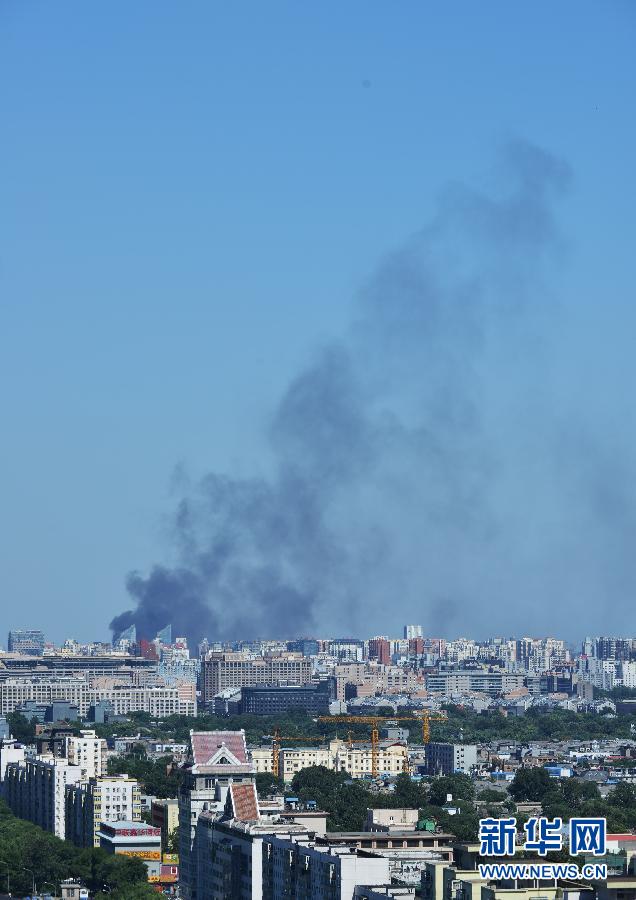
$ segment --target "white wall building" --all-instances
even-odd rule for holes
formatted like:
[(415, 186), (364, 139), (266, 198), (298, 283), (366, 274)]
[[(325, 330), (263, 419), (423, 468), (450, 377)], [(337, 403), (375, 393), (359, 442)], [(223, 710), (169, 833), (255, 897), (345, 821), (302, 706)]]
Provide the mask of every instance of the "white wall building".
[(96, 778), (102, 775), (105, 769), (106, 749), (106, 742), (97, 737), (95, 730), (82, 730), (79, 736), (70, 736), (65, 739), (66, 751), (65, 755), (70, 765), (78, 765), (81, 770), (82, 781), (86, 781), (91, 778)]
[(4, 784), (7, 766), (11, 763), (19, 764), (24, 763), (25, 757), (25, 747), (12, 738), (8, 739), (0, 740), (0, 794), (4, 793)]
[(11, 763), (7, 766), (5, 784), (5, 799), (16, 816), (30, 821), (60, 838), (65, 839), (65, 793), (67, 785), (74, 784), (81, 780), (81, 767), (76, 765), (69, 765), (68, 760), (48, 755), (43, 755), (23, 763)]

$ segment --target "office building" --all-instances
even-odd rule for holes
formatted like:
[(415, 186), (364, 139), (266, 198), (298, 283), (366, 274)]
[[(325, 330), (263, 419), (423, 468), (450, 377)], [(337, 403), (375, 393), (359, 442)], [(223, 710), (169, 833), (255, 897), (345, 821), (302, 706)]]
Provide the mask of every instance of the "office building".
[(49, 706), (56, 702), (66, 702), (77, 708), (81, 717), (86, 716), (89, 708), (101, 702), (108, 702), (113, 715), (125, 715), (135, 711), (149, 712), (153, 718), (162, 718), (169, 715), (197, 716), (196, 687), (192, 682), (182, 682), (173, 686), (121, 684), (115, 679), (93, 679), (88, 682), (85, 678), (69, 677), (44, 677), (0, 679), (0, 714), (5, 715), (31, 702), (43, 707)]
[(287, 649), (289, 652), (300, 653), (305, 657), (318, 656), (320, 652), (320, 646), (318, 641), (313, 639), (301, 639), (287, 642)]
[(447, 775), (458, 773), (464, 773), (469, 774), (477, 764), (477, 745), (441, 743), (432, 742), (426, 745), (426, 774), (430, 776)]
[(310, 715), (315, 716), (328, 714), (330, 702), (335, 698), (335, 684), (331, 680), (307, 685), (258, 685), (241, 688), (241, 710), (242, 714), (263, 715), (283, 715), (292, 710), (304, 710)]
[(229, 688), (240, 688), (259, 684), (274, 685), (278, 684), (295, 685), (311, 684), (312, 676), (312, 667), (311, 660), (297, 654), (285, 653), (278, 656), (269, 656), (252, 658), (242, 653), (218, 653), (212, 652), (203, 660), (201, 672), (202, 700), (204, 704), (210, 703), (216, 695)]
[[(373, 754), (371, 744), (351, 744), (337, 738), (322, 746), (280, 746), (279, 751), (279, 774), (287, 784), (292, 781), (293, 776), (303, 769), (313, 766), (323, 766), (332, 771), (345, 772), (353, 778), (361, 778), (373, 774)], [(378, 748), (378, 771), (382, 774), (394, 776), (408, 770), (408, 749), (402, 744), (391, 741), (382, 741)], [(256, 772), (273, 772), (273, 750), (271, 746), (250, 748), (250, 756)]]
[(10, 630), (8, 636), (8, 652), (18, 654), (32, 656), (43, 656), (45, 642), (43, 632), (38, 630)]
[(157, 633), (156, 638), (157, 641), (164, 645), (172, 645), (172, 625), (168, 624), (162, 629)]
[(445, 695), (456, 694), (463, 694), (472, 692), (483, 693), (493, 697), (524, 687), (525, 678), (523, 674), (510, 673), (499, 670), (491, 671), (484, 669), (456, 669), (426, 675), (426, 689), (432, 693), (440, 693)]
[(135, 644), (137, 641), (137, 637), (136, 626), (133, 624), (119, 633), (114, 642), (118, 644), (125, 643), (129, 645)]
[(99, 831), (102, 822), (115, 822), (123, 820), (141, 822), (141, 804), (140, 789), (137, 781), (124, 774), (115, 776), (92, 777), (86, 782), (67, 785), (65, 814), (66, 826), (66, 839), (80, 847), (100, 847)]
[(342, 663), (351, 663), (362, 662), (364, 655), (364, 642), (360, 640), (352, 638), (342, 638), (329, 641), (327, 647), (328, 653)]

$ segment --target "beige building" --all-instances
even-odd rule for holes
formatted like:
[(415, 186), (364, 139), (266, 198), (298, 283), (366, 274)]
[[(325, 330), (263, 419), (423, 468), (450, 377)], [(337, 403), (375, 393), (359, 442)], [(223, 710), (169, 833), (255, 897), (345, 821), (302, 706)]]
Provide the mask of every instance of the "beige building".
[[(333, 771), (345, 772), (352, 777), (359, 778), (372, 775), (372, 751), (371, 744), (355, 744), (351, 746), (345, 741), (336, 739), (323, 746), (281, 747), (279, 753), (279, 770), (284, 781), (290, 782), (295, 774), (303, 769), (313, 766), (323, 766)], [(378, 749), (378, 767), (380, 775), (387, 774), (394, 776), (408, 769), (408, 757), (407, 748), (402, 744), (382, 742)], [(250, 756), (256, 772), (273, 772), (273, 751), (270, 745), (250, 749)]]
[(277, 656), (271, 656), (251, 658), (243, 653), (237, 652), (220, 653), (212, 652), (202, 662), (201, 678), (203, 703), (208, 703), (219, 693), (229, 688), (238, 688), (260, 684), (281, 685), (300, 685), (312, 683), (312, 661), (298, 653), (283, 653)]
[(161, 839), (163, 852), (167, 852), (169, 838), (178, 827), (179, 823), (179, 811), (177, 799), (161, 799), (157, 800), (153, 800), (151, 806), (151, 824), (155, 827), (161, 829)]

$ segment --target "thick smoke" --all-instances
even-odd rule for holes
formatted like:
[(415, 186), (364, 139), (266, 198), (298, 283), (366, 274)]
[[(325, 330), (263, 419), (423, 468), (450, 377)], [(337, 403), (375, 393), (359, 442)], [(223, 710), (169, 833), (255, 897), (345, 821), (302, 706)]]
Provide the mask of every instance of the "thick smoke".
[(547, 286), (563, 249), (551, 209), (569, 181), (568, 166), (537, 148), (517, 142), (508, 147), (491, 191), (481, 192), (455, 185), (444, 193), (433, 221), (379, 267), (357, 298), (348, 334), (321, 350), (290, 384), (273, 415), (267, 437), (275, 459), (271, 478), (247, 480), (211, 473), (186, 490), (173, 519), (178, 565), (129, 576), (127, 587), (137, 606), (111, 622), (115, 634), (135, 622), (139, 636), (151, 637), (168, 622), (191, 640), (359, 632), (396, 632), (403, 621), (423, 622), (428, 634), (558, 631), (578, 635), (586, 626), (572, 620), (576, 612), (632, 588), (635, 580), (626, 531), (633, 532), (633, 507), (608, 476), (617, 461), (590, 438), (590, 426), (572, 409), (554, 371), (567, 347), (567, 317)]

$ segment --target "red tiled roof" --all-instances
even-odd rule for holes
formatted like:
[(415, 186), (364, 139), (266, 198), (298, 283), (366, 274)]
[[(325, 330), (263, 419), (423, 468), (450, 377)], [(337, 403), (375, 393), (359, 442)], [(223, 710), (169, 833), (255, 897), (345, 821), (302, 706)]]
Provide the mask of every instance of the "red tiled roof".
[(250, 768), (245, 741), (245, 732), (240, 731), (191, 732), (191, 742), (193, 761), (193, 768), (198, 769), (202, 768), (223, 771), (229, 768), (233, 769), (246, 767)]
[(234, 783), (230, 785), (230, 790), (233, 818), (246, 822), (258, 821), (259, 817), (259, 813), (257, 796), (255, 784), (251, 783), (239, 784)]

